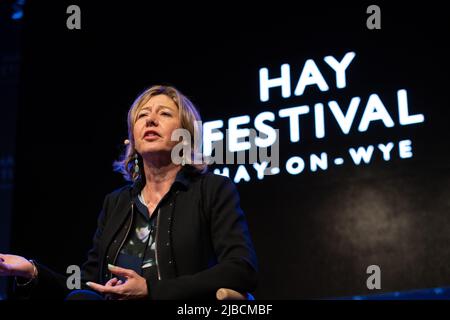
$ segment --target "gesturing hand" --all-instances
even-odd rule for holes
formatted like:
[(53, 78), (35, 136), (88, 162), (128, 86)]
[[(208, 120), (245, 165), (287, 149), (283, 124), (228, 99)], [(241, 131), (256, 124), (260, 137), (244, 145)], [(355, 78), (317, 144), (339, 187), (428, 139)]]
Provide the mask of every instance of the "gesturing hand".
[(21, 256), (8, 254), (0, 254), (0, 276), (18, 276), (26, 278), (31, 278), (35, 276), (35, 273), (33, 265), (30, 261)]
[(113, 274), (124, 277), (127, 280), (123, 283), (115, 278), (108, 281), (105, 285), (101, 285), (93, 282), (87, 282), (86, 284), (92, 289), (99, 292), (104, 294), (112, 299), (125, 300), (138, 299), (142, 299), (148, 296), (148, 290), (146, 281), (143, 277), (139, 275), (133, 270), (121, 268), (116, 266), (108, 265), (108, 268)]

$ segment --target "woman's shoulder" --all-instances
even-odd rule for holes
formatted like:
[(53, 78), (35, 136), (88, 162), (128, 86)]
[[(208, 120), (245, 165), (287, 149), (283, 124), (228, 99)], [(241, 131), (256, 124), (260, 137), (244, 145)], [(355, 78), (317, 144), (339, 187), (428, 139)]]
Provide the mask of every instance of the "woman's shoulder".
[(215, 203), (219, 207), (225, 208), (230, 207), (230, 208), (238, 204), (240, 200), (239, 192), (236, 185), (229, 177), (213, 173), (214, 172), (208, 172), (203, 174), (202, 184), (200, 193), (202, 194), (203, 201), (206, 208), (210, 208)]
[[(190, 177), (191, 183), (200, 183), (204, 186), (201, 187), (208, 193), (212, 191), (217, 191), (222, 188), (235, 190), (236, 187), (232, 180), (228, 177), (223, 175), (216, 174), (210, 171), (201, 173), (197, 172), (191, 172)], [(106, 195), (106, 199), (109, 201), (116, 201), (119, 199), (123, 199), (130, 200), (133, 194), (133, 191), (139, 189), (139, 186), (137, 182), (130, 182), (113, 190)]]
[(203, 184), (205, 183), (212, 186), (216, 185), (227, 184), (232, 183), (231, 179), (225, 176), (219, 175), (214, 173), (209, 169), (202, 171), (196, 169), (190, 166), (186, 166), (183, 170), (183, 175), (188, 178), (191, 183), (199, 183)]
[(223, 190), (228, 190), (237, 191), (237, 188), (233, 181), (228, 177), (223, 175), (216, 174), (212, 172), (207, 172), (202, 174), (202, 178), (204, 187), (203, 188), (205, 193), (215, 193), (219, 192)]
[(129, 183), (119, 187), (108, 193), (107, 193), (105, 198), (110, 201), (114, 201), (119, 199), (120, 198), (124, 198), (125, 196), (128, 200), (131, 196), (131, 192), (133, 189), (133, 184), (131, 183)]
[(224, 175), (217, 174), (209, 171), (210, 172), (205, 173), (205, 179), (207, 179), (209, 181), (217, 183), (232, 183), (232, 180), (228, 177)]

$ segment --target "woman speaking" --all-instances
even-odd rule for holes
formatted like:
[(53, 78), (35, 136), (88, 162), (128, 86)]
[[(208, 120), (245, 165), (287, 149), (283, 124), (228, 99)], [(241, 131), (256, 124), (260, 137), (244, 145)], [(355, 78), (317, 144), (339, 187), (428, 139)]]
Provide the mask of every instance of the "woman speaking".
[[(257, 281), (257, 261), (244, 214), (240, 207), (238, 193), (235, 186), (228, 178), (208, 173), (206, 165), (196, 160), (199, 150), (193, 138), (201, 135), (200, 116), (193, 103), (173, 86), (153, 86), (142, 93), (133, 103), (128, 113), (128, 137), (124, 154), (114, 165), (130, 183), (106, 196), (100, 213), (92, 247), (81, 269), (82, 290), (71, 291), (67, 287), (67, 277), (58, 274), (42, 264), (17, 255), (0, 254), (0, 276), (15, 276), (17, 294), (25, 297), (82, 299), (215, 299), (219, 288), (228, 288), (244, 294), (255, 290)], [(181, 152), (181, 161), (174, 161), (174, 149), (181, 143), (171, 135), (178, 129), (184, 129), (192, 138), (190, 152)]]

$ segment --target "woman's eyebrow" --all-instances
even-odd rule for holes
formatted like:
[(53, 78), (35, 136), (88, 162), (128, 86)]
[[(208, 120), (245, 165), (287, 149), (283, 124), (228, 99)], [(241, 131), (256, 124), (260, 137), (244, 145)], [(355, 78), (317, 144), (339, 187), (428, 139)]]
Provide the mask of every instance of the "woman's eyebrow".
[[(157, 105), (156, 108), (159, 109), (166, 108), (164, 109), (174, 110), (174, 108), (164, 105)], [(147, 106), (142, 108), (138, 111), (141, 112), (145, 110), (150, 111), (151, 111), (151, 107), (147, 107)]]
[(149, 111), (151, 109), (148, 107), (143, 107), (137, 112), (139, 113), (145, 110)]
[(175, 108), (164, 105), (159, 105), (156, 107), (160, 109), (163, 108), (171, 110), (175, 110), (173, 109)]

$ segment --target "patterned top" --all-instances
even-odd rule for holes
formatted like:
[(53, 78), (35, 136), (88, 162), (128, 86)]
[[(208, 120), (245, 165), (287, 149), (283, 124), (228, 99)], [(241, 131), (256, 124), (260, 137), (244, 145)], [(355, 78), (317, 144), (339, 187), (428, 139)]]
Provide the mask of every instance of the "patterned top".
[[(116, 263), (117, 266), (128, 269), (132, 269), (138, 274), (148, 279), (157, 280), (155, 245), (157, 213), (157, 208), (150, 218), (148, 209), (144, 203), (143, 199), (140, 195), (135, 198), (136, 209), (137, 209), (133, 220), (133, 224), (127, 239), (121, 248)], [(121, 277), (117, 277), (123, 281), (126, 280)]]

